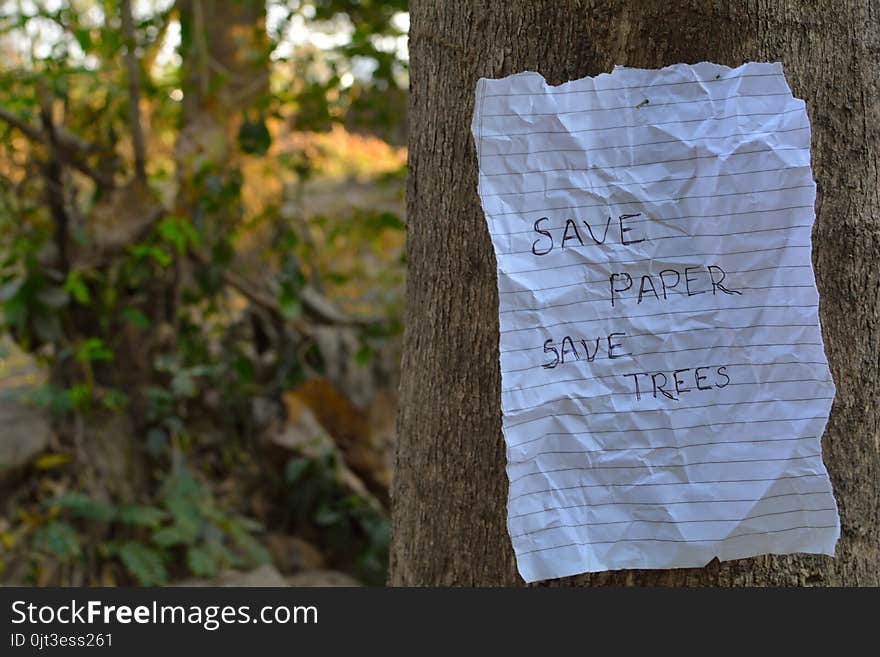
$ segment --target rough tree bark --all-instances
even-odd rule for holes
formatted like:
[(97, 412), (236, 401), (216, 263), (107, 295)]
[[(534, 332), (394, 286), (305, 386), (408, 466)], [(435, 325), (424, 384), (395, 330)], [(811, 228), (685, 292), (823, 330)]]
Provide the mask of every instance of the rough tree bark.
[(561, 585), (880, 585), (880, 460), (877, 356), (880, 345), (880, 185), (877, 180), (880, 163), (880, 5), (874, 0), (694, 0), (671, 3), (661, 0), (494, 0), (448, 3), (411, 1), (410, 178), (408, 192), (408, 289), (397, 468), (395, 476), (391, 583), (395, 585), (521, 585), (505, 525), (507, 484), (501, 427), (495, 259), (477, 194), (477, 168), (470, 126), (477, 78), (497, 77), (527, 69), (540, 71), (552, 84), (611, 70), (614, 64), (654, 68), (678, 62), (712, 61), (733, 66), (749, 61), (781, 61), (795, 95), (806, 100), (813, 128), (813, 161), (818, 190), (813, 259), (821, 297), (820, 313), (826, 349), (838, 391), (822, 447), (840, 507), (842, 531), (836, 558), (802, 555), (715, 562), (702, 569), (610, 572), (553, 581)]

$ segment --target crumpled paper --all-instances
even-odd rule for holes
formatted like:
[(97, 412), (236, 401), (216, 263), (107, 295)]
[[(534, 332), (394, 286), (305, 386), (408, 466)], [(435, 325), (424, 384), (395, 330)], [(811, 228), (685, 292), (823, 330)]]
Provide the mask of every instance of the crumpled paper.
[(792, 96), (780, 64), (750, 63), (735, 69), (703, 62), (651, 70), (616, 67), (613, 72), (552, 87), (533, 71), (478, 83), (472, 129), (479, 159), (479, 192), (497, 258), (503, 424), (509, 481), (508, 528), (522, 578), (529, 581), (614, 569), (696, 567), (713, 560), (798, 552), (833, 554), (840, 521), (819, 445), (835, 392), (824, 352), (818, 317), (818, 297), (810, 257), (815, 191), (810, 166), (810, 128), (804, 102)]

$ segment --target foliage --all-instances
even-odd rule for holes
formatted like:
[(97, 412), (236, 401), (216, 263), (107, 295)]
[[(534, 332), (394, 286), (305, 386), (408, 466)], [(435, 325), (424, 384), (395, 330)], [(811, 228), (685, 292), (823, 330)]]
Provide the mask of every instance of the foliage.
[[(103, 568), (120, 568), (133, 583), (159, 585), (186, 574), (208, 578), (225, 568), (250, 566), (267, 560), (259, 514), (233, 493), (253, 485), (237, 468), (256, 463), (249, 475), (259, 482), (259, 442), (272, 425), (253, 410), (322, 369), (315, 327), (357, 315), (359, 349), (348, 357), (363, 368), (399, 328), (403, 228), (399, 197), (404, 154), (374, 135), (399, 144), (405, 117), (405, 1), (320, 0), (218, 3), (215, 13), (251, 17), (248, 24), (222, 19), (200, 24), (184, 4), (163, 0), (137, 4), (129, 33), (118, 3), (101, 0), (63, 3), (36, 0), (0, 7), (0, 317), (0, 329), (48, 371), (48, 379), (30, 398), (54, 412), (59, 445), (38, 459), (0, 526), (0, 542), (9, 553), (28, 545), (30, 563), (87, 570), (89, 582), (102, 581)], [(339, 484), (331, 461), (291, 459), (286, 471), (286, 504), (341, 561), (357, 561), (360, 575), (376, 583), (383, 581), (388, 537), (385, 511)], [(97, 441), (99, 420), (107, 414), (125, 417), (133, 435), (118, 438), (145, 476), (142, 482), (102, 481), (83, 444)]]
[(372, 501), (362, 496), (341, 490), (337, 482), (337, 457), (335, 452), (327, 452), (317, 457), (295, 456), (289, 459), (284, 472), (290, 510), (298, 523), (311, 522), (322, 528), (325, 541), (332, 550), (354, 556), (356, 560), (358, 574), (365, 582), (375, 585), (384, 584), (387, 567), (387, 554), (390, 538), (390, 526), (387, 518)]
[(253, 535), (262, 528), (250, 519), (230, 515), (220, 509), (210, 492), (197, 480), (189, 469), (182, 468), (165, 479), (156, 505), (118, 505), (97, 500), (80, 493), (70, 492), (58, 496), (46, 502), (47, 520), (32, 533), (32, 546), (35, 551), (49, 555), (61, 563), (71, 563), (88, 557), (77, 526), (85, 527), (94, 522), (106, 523), (110, 527), (109, 538), (93, 546), (96, 555), (117, 560), (137, 583), (146, 586), (162, 585), (170, 581), (166, 564), (185, 564), (191, 574), (197, 576), (212, 576), (224, 568), (253, 566), (269, 561), (269, 555)]

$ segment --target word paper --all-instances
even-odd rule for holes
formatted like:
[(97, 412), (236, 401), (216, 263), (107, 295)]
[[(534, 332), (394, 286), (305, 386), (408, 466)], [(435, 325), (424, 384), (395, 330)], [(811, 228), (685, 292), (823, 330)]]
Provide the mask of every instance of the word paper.
[(472, 129), (479, 159), (479, 192), (497, 258), (503, 424), (509, 481), (508, 527), (522, 578), (531, 581), (612, 569), (698, 567), (711, 561), (796, 552), (832, 554), (840, 531), (837, 508), (819, 446), (835, 392), (823, 348), (810, 252), (815, 192), (810, 165), (810, 128), (804, 102), (793, 97), (779, 64), (750, 63), (735, 69), (703, 63), (647, 70), (618, 67), (611, 73), (550, 87), (539, 74), (528, 72), (478, 83)]

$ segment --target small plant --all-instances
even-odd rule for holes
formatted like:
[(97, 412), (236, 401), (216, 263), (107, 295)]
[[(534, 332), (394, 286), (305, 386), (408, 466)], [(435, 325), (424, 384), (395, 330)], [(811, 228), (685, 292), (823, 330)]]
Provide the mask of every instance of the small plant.
[(390, 526), (387, 516), (378, 507), (374, 500), (350, 492), (340, 485), (338, 474), (339, 465), (336, 452), (328, 451), (318, 456), (294, 456), (287, 463), (285, 469), (289, 506), (298, 524), (312, 523), (320, 528), (327, 548), (341, 561), (352, 561), (359, 577), (366, 583), (373, 585), (384, 585), (387, 573), (387, 557), (390, 538)]
[(262, 529), (255, 521), (226, 513), (218, 508), (209, 490), (186, 467), (179, 467), (165, 479), (156, 505), (117, 505), (96, 500), (80, 493), (67, 493), (51, 499), (47, 504), (49, 520), (33, 533), (32, 544), (34, 550), (51, 556), (64, 563), (71, 563), (86, 557), (86, 550), (76, 526), (99, 522), (109, 525), (109, 539), (101, 541), (94, 552), (101, 559), (118, 561), (137, 584), (148, 586), (164, 585), (169, 581), (168, 564), (185, 563), (189, 574), (201, 577), (212, 577), (225, 568), (252, 567), (268, 561), (269, 555), (253, 535)]

